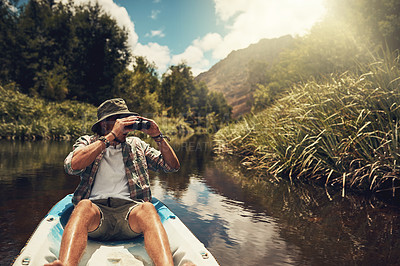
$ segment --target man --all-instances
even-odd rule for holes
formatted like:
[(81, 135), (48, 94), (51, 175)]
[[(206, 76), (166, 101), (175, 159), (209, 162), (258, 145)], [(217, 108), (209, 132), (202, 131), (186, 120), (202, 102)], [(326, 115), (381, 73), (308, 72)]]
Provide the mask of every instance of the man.
[[(72, 151), (66, 158), (64, 164), (67, 174), (80, 175), (81, 181), (74, 194), (73, 201), (75, 208), (65, 228), (61, 243), (59, 260), (47, 265), (77, 265), (86, 247), (88, 237), (99, 240), (116, 240), (131, 239), (139, 235), (143, 234), (147, 252), (156, 265), (173, 265), (172, 257), (167, 236), (153, 204), (149, 203), (151, 197), (148, 170), (163, 170), (167, 172), (177, 171), (181, 166), (173, 150), (161, 133), (157, 124), (152, 120), (141, 117), (129, 111), (123, 99), (112, 99), (106, 101), (99, 106), (97, 111), (98, 121), (93, 125), (92, 130), (97, 135), (80, 137)], [(135, 137), (127, 137), (128, 132), (134, 130), (128, 126), (137, 125), (140, 120), (149, 122), (150, 128), (141, 130), (153, 138), (158, 145), (158, 150), (152, 148), (146, 143)]]

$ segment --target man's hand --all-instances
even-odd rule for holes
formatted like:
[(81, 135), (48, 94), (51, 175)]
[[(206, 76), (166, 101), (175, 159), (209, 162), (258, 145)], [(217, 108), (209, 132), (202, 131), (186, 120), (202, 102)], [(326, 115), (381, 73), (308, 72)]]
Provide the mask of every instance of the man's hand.
[(116, 120), (111, 131), (109, 132), (113, 132), (115, 135), (117, 141), (122, 142), (125, 140), (126, 136), (131, 130), (127, 129), (126, 127), (135, 123), (137, 119), (136, 120), (136, 116), (130, 116), (128, 117), (117, 119)]
[[(156, 137), (161, 134), (160, 130), (157, 124), (154, 120), (147, 118), (139, 116), (130, 116), (122, 118), (116, 120), (112, 129), (109, 134), (114, 133), (117, 138), (116, 142), (124, 142), (128, 133), (134, 130), (127, 127), (141, 120), (150, 122), (150, 129), (141, 129), (141, 131), (147, 134), (152, 137)], [(159, 148), (167, 164), (171, 167), (175, 169), (179, 169), (180, 167), (179, 161), (175, 153), (171, 147), (165, 140), (158, 142)]]
[(153, 137), (160, 135), (160, 130), (158, 126), (154, 120), (139, 116), (131, 116), (122, 118), (116, 120), (114, 125), (111, 131), (109, 132), (113, 132), (119, 142), (123, 142), (129, 132), (135, 130), (127, 127), (133, 124), (138, 123), (139, 120), (147, 121), (150, 122), (150, 128), (148, 129), (143, 129), (139, 130)]
[(143, 119), (141, 120), (150, 122), (150, 128), (148, 129), (142, 129), (141, 131), (151, 136), (151, 137), (155, 137), (159, 135), (161, 133), (159, 128), (156, 122), (153, 120), (146, 118), (138, 116), (137, 119)]

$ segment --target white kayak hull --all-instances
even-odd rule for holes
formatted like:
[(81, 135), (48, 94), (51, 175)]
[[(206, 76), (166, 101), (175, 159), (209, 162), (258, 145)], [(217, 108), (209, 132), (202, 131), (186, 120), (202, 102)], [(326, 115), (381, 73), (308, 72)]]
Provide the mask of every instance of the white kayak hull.
[[(58, 258), (61, 239), (65, 226), (73, 209), (73, 204), (71, 203), (72, 195), (71, 193), (55, 205), (40, 223), (28, 242), (22, 250), (20, 254), (16, 259), (13, 265), (43, 265)], [(174, 265), (182, 265), (186, 262), (191, 262), (196, 265), (219, 265), (212, 255), (204, 246), (176, 216), (162, 203), (154, 198), (152, 202), (156, 208), (165, 229), (167, 233), (174, 261)], [(89, 240), (84, 254), (79, 265), (97, 266), (108, 265), (153, 265), (153, 264), (144, 247), (143, 237), (139, 237), (130, 241), (100, 242)]]

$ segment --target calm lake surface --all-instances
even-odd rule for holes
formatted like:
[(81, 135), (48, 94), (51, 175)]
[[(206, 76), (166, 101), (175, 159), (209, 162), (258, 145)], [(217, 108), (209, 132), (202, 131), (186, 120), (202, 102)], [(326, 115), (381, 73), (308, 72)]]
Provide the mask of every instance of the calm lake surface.
[[(238, 163), (228, 160), (217, 160), (212, 154), (210, 141), (204, 136), (193, 136), (186, 139), (173, 140), (172, 144), (178, 154), (182, 167), (178, 173), (168, 174), (152, 173), (152, 187), (153, 195), (163, 201), (187, 226), (213, 254), (221, 265), (400, 265), (400, 211), (398, 207), (389, 207), (373, 199), (348, 195), (343, 199), (339, 193), (330, 192), (329, 197), (324, 189), (303, 185), (290, 186), (285, 183), (260, 183), (250, 182), (251, 174), (238, 171)], [(0, 265), (10, 265), (43, 217), (53, 205), (67, 194), (72, 193), (80, 178), (66, 175), (63, 170), (63, 160), (72, 147), (71, 142), (26, 142), (0, 140)]]

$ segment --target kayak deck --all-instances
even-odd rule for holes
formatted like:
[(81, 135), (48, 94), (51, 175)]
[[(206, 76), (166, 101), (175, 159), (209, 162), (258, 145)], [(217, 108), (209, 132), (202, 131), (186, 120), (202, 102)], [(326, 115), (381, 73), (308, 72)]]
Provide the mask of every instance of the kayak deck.
[[(54, 261), (59, 255), (59, 249), (63, 232), (74, 207), (71, 202), (72, 194), (68, 195), (54, 206), (40, 223), (32, 236), (15, 261), (13, 265), (42, 265), (46, 263)], [(162, 223), (167, 233), (174, 261), (174, 265), (181, 265), (187, 262), (191, 262), (197, 265), (218, 265), (215, 259), (212, 255), (204, 246), (176, 216), (162, 203), (156, 199), (153, 199), (153, 203), (160, 217)], [(79, 265), (90, 265), (94, 266), (109, 265), (153, 265), (153, 264), (145, 249), (143, 237), (139, 237), (128, 241), (119, 241), (101, 242), (89, 240), (85, 251)]]

